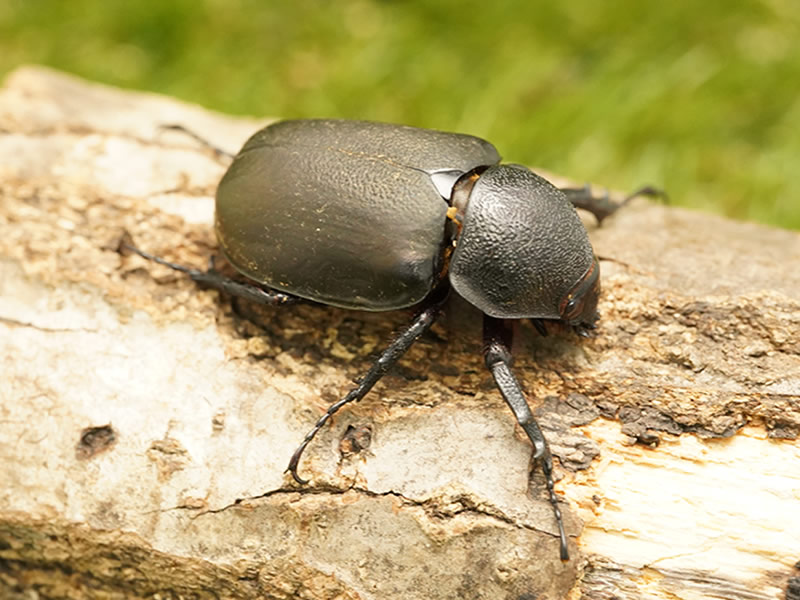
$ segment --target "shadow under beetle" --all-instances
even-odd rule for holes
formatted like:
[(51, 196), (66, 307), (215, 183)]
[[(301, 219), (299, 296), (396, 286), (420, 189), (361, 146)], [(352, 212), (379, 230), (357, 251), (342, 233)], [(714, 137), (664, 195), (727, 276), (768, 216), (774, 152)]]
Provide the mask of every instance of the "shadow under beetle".
[[(174, 264), (127, 245), (139, 255), (182, 272), (199, 283), (261, 304), (278, 305), (307, 300), (348, 309), (386, 311), (418, 306), (416, 317), (387, 347), (354, 389), (325, 411), (294, 453), (287, 468), (299, 484), (308, 483), (297, 474), (301, 454), (330, 417), (346, 404), (360, 400), (435, 321), (451, 289), (483, 312), (484, 359), (501, 393), (533, 445), (535, 461), (542, 467), (559, 532), (561, 560), (568, 560), (567, 539), (554, 487), (552, 458), (546, 441), (511, 370), (512, 329), (507, 319), (528, 319), (544, 334), (543, 320), (561, 321), (584, 337), (595, 326), (600, 288), (599, 265), (574, 205), (591, 211), (600, 222), (623, 204), (592, 196), (589, 187), (559, 189), (524, 166), (499, 163), (500, 156), (492, 144), (472, 136), (381, 123), (339, 120), (296, 120), (275, 123), (255, 133), (233, 159), (216, 192), (215, 230), (224, 256), (250, 283), (228, 279), (212, 269), (203, 271)], [(645, 187), (629, 197), (655, 195), (659, 191)]]

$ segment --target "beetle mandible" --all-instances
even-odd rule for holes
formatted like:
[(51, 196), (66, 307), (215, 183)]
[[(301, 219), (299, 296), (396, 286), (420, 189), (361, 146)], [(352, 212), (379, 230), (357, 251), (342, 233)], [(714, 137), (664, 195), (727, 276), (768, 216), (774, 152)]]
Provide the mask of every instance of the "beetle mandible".
[[(129, 250), (184, 273), (201, 284), (263, 304), (278, 305), (307, 300), (348, 309), (387, 311), (417, 306), (416, 317), (380, 355), (357, 386), (322, 415), (293, 454), (287, 469), (299, 484), (308, 483), (297, 474), (302, 452), (332, 415), (348, 403), (360, 400), (434, 322), (451, 290), (483, 312), (484, 358), (499, 390), (533, 445), (534, 460), (541, 466), (558, 528), (561, 560), (568, 560), (567, 538), (554, 489), (552, 456), (511, 367), (511, 330), (506, 320), (529, 318), (541, 333), (545, 319), (562, 322), (584, 337), (595, 326), (600, 288), (599, 264), (574, 206), (588, 209), (600, 221), (624, 204), (593, 197), (588, 187), (560, 189), (522, 165), (502, 164), (495, 146), (477, 137), (375, 122), (321, 119), (281, 121), (256, 132), (235, 156), (216, 191), (215, 231), (224, 256), (249, 282), (232, 281), (212, 269), (203, 271), (173, 264), (126, 244)], [(644, 188), (626, 198), (658, 192), (652, 188)]]

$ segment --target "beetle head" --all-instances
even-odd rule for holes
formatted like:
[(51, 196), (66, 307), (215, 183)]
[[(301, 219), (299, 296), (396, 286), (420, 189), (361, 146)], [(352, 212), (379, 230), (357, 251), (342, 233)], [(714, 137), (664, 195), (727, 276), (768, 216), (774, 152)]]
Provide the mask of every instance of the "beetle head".
[(595, 256), (588, 270), (562, 299), (560, 305), (561, 320), (572, 326), (576, 333), (584, 337), (588, 337), (589, 331), (594, 329), (598, 316), (596, 309), (601, 288), (599, 273), (599, 264)]
[(571, 203), (560, 190), (528, 169), (518, 165), (497, 165), (458, 181), (453, 191), (453, 206), (462, 214), (460, 230), (449, 266), (449, 279), (456, 292), (485, 313), (495, 318), (530, 318), (563, 320), (582, 332), (591, 328), (596, 318), (596, 307), (599, 288), (599, 269), (585, 229)]

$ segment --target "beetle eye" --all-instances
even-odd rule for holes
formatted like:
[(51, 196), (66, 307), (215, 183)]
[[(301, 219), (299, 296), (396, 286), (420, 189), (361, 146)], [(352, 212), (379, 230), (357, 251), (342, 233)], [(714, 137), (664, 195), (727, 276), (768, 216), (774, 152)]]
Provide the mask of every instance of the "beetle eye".
[(580, 294), (572, 297), (566, 303), (562, 312), (562, 318), (572, 324), (582, 323), (588, 321), (590, 316), (588, 313), (593, 312), (596, 305), (596, 298), (597, 300), (596, 290), (591, 288), (587, 290), (581, 290)]
[(572, 297), (567, 303), (564, 308), (564, 315), (568, 317), (573, 316), (578, 306), (578, 302), (576, 298)]
[(573, 325), (592, 323), (596, 320), (596, 307), (600, 289), (599, 266), (595, 258), (589, 269), (565, 296), (562, 301), (560, 309), (561, 319)]

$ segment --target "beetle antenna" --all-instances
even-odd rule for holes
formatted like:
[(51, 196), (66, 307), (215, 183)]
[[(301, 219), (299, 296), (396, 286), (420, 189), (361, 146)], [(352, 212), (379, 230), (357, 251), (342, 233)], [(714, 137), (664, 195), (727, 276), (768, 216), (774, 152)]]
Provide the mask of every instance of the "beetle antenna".
[(541, 467), (545, 478), (549, 500), (553, 508), (558, 530), (561, 561), (569, 560), (568, 544), (562, 517), (554, 487), (552, 458), (545, 438), (532, 413), (519, 384), (510, 367), (512, 330), (506, 326), (503, 320), (484, 315), (484, 352), (485, 362), (493, 377), (504, 399), (511, 409), (520, 425), (529, 437), (534, 449), (533, 458)]
[(299, 484), (305, 484), (309, 482), (301, 478), (297, 472), (300, 459), (305, 449), (328, 420), (340, 409), (347, 404), (361, 400), (386, 373), (406, 352), (421, 335), (430, 328), (439, 314), (442, 305), (446, 298), (446, 294), (433, 293), (434, 298), (381, 354), (361, 380), (357, 386), (342, 399), (331, 405), (306, 435), (303, 441), (293, 454), (286, 469)]

